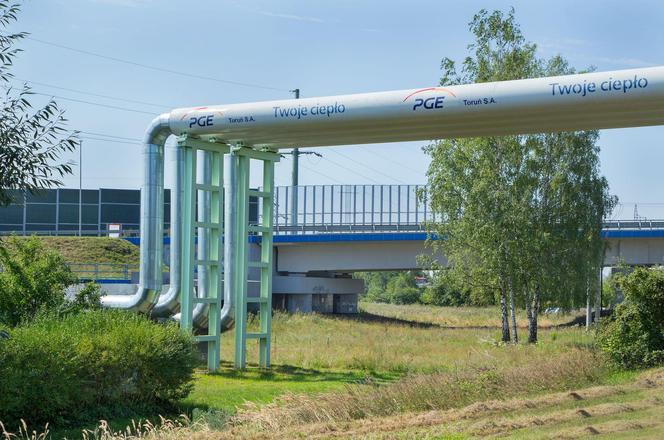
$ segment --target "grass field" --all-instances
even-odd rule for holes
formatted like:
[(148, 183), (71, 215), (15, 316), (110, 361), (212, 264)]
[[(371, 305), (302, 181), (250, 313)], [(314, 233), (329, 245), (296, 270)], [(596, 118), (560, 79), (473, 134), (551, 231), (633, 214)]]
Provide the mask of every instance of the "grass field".
[[(542, 343), (536, 346), (522, 345), (506, 347), (496, 343), (500, 336), (498, 328), (461, 328), (449, 329), (436, 326), (409, 325), (399, 321), (367, 319), (348, 317), (276, 313), (273, 319), (272, 358), (275, 365), (286, 365), (315, 370), (326, 370), (389, 372), (401, 374), (418, 372), (445, 371), (456, 369), (462, 364), (483, 364), (489, 360), (510, 363), (518, 362), (519, 358), (535, 352), (551, 353), (569, 345), (584, 346), (592, 343), (592, 336), (577, 327), (541, 331)], [(229, 360), (232, 356), (233, 330), (222, 336), (222, 358)], [(257, 363), (257, 342), (248, 352), (249, 362)], [(485, 322), (481, 327), (488, 327), (487, 322), (475, 318), (474, 322)]]
[(39, 237), (46, 247), (58, 251), (67, 263), (79, 263), (83, 262), (124, 264), (137, 265), (139, 262), (139, 248), (125, 240), (105, 237)]
[[(484, 401), (453, 409), (403, 413), (395, 416), (365, 419), (341, 425), (321, 424), (302, 425), (294, 429), (262, 435), (254, 433), (254, 438), (356, 438), (379, 439), (454, 439), (487, 438), (532, 439), (574, 439), (583, 438), (626, 439), (664, 439), (664, 421), (660, 419), (664, 409), (664, 368), (643, 373), (634, 378), (631, 374), (621, 378), (617, 383), (539, 395), (534, 397)], [(237, 435), (229, 434), (224, 438), (244, 437), (236, 431)]]
[[(361, 302), (359, 306), (361, 311), (368, 314), (382, 316), (410, 322), (427, 323), (453, 328), (486, 327), (499, 327), (501, 324), (499, 308), (495, 307), (435, 307), (417, 304), (413, 305), (401, 305)], [(538, 326), (546, 328), (564, 325), (583, 315), (582, 311), (577, 312), (541, 315), (538, 319)], [(527, 322), (524, 310), (517, 310), (517, 325), (521, 328), (527, 328)]]
[[(542, 328), (539, 345), (505, 345), (498, 343), (499, 331), (495, 326), (497, 309), (468, 309), (362, 304), (363, 314), (357, 317), (275, 314), (273, 321), (272, 358), (274, 367), (268, 372), (256, 369), (257, 347), (249, 347), (250, 368), (243, 372), (234, 371), (225, 363), (217, 375), (197, 374), (192, 394), (180, 403), (182, 412), (208, 411), (204, 421), (193, 427), (174, 427), (164, 430), (147, 429), (143, 438), (198, 438), (203, 439), (240, 438), (403, 438), (462, 439), (489, 436), (513, 438), (576, 438), (585, 429), (628, 436), (629, 430), (645, 434), (647, 438), (660, 438), (661, 428), (653, 415), (660, 408), (655, 394), (663, 392), (664, 381), (659, 373), (636, 379), (634, 374), (616, 374), (592, 354), (593, 336), (580, 327)], [(233, 334), (232, 330), (222, 336), (222, 359), (231, 359)], [(555, 326), (572, 320), (572, 315), (544, 321), (543, 326)], [(114, 429), (122, 428), (127, 421), (112, 423)], [(121, 438), (102, 434), (96, 438)]]
[(87, 279), (104, 278), (109, 279), (118, 278), (125, 279), (129, 277), (132, 271), (137, 271), (139, 262), (139, 247), (132, 244), (125, 240), (105, 237), (57, 237), (43, 236), (38, 238), (46, 247), (60, 253), (73, 272), (80, 278)]
[(394, 380), (399, 377), (393, 374), (369, 373), (361, 371), (346, 371), (312, 370), (283, 366), (276, 366), (268, 371), (253, 369), (241, 372), (231, 369), (230, 365), (224, 364), (220, 373), (212, 374), (197, 374), (193, 392), (182, 403), (184, 408), (196, 408), (228, 411), (234, 413), (237, 408), (248, 402), (263, 404), (271, 402), (276, 397), (287, 393), (306, 394), (319, 393), (343, 389), (346, 385), (372, 381), (378, 383), (384, 383)]

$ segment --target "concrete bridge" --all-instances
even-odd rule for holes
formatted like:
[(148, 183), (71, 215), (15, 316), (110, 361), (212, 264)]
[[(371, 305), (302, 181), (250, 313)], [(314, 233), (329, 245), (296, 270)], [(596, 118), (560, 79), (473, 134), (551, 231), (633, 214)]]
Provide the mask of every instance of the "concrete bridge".
[[(273, 290), (274, 306), (292, 310), (349, 313), (356, 312), (357, 295), (363, 291), (362, 280), (352, 279), (352, 272), (361, 271), (418, 269), (417, 256), (431, 251), (425, 247), (426, 233), (424, 223), (437, 220), (424, 198), (417, 197), (426, 190), (423, 185), (315, 185), (295, 187), (276, 187), (274, 203), (274, 263)], [(28, 234), (32, 233), (68, 235), (77, 232), (79, 225), (62, 221), (77, 218), (77, 203), (71, 203), (71, 196), (78, 194), (77, 190), (58, 189), (26, 200), (24, 205), (0, 209), (0, 231)], [(603, 236), (608, 245), (604, 265), (611, 266), (621, 262), (631, 265), (647, 265), (664, 264), (664, 221), (635, 220), (605, 222)], [(137, 228), (140, 197), (138, 191), (108, 190), (87, 190), (86, 212), (98, 212), (96, 217), (85, 221), (81, 230), (84, 235), (109, 235), (110, 224), (121, 225), (123, 234), (137, 236), (128, 239), (136, 244), (140, 242)], [(655, 218), (664, 218), (664, 204), (639, 206), (640, 213)], [(261, 213), (260, 200), (253, 198), (250, 202), (250, 220), (257, 222)], [(112, 293), (130, 292), (131, 285), (104, 285)], [(251, 252), (257, 252), (259, 246), (252, 246)], [(445, 262), (444, 256), (438, 255), (438, 261)], [(96, 203), (88, 207), (90, 199)], [(165, 245), (170, 243), (166, 236)]]
[[(274, 244), (277, 257), (275, 261), (275, 271), (279, 273), (307, 273), (327, 271), (348, 272), (386, 270), (407, 270), (420, 268), (416, 260), (418, 255), (431, 254), (431, 249), (424, 245), (428, 235), (423, 232), (384, 232), (382, 233), (333, 233), (302, 235), (282, 235), (275, 237)], [(660, 229), (605, 229), (602, 234), (607, 246), (604, 262), (604, 266), (612, 266), (622, 263), (629, 265), (653, 265), (664, 264), (664, 226)], [(444, 265), (446, 258), (442, 255), (436, 255), (437, 260)]]
[[(419, 269), (417, 256), (432, 253), (431, 249), (425, 245), (427, 237), (423, 223), (437, 220), (425, 202), (419, 203), (417, 198), (425, 188), (417, 185), (327, 185), (317, 186), (283, 187), (277, 188), (275, 200), (274, 275), (274, 297), (278, 298), (284, 295), (286, 308), (301, 310), (316, 309), (317, 295), (339, 295), (338, 303), (349, 304), (347, 310), (364, 287), (356, 280), (349, 280), (352, 273), (358, 271), (401, 270)], [(664, 264), (664, 221), (637, 220), (605, 221), (602, 237), (608, 244), (603, 265), (612, 266), (621, 263), (632, 265), (651, 265)], [(444, 255), (434, 255), (442, 265), (446, 262)], [(288, 289), (297, 290), (297, 296), (289, 296)], [(344, 289), (338, 290), (341, 280), (345, 280)], [(313, 282), (318, 292), (309, 289)]]

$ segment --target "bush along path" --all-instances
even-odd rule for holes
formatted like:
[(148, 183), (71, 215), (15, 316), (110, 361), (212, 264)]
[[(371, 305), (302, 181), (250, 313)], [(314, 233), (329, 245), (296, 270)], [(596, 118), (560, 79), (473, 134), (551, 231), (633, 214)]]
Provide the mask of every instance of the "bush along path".
[(58, 427), (116, 417), (129, 417), (147, 413), (172, 413), (175, 402), (189, 394), (196, 359), (191, 337), (181, 332), (176, 324), (159, 325), (138, 314), (113, 310), (95, 310), (63, 317), (49, 315), (38, 318), (32, 323), (8, 330), (9, 339), (0, 339), (0, 394), (2, 401), (0, 408), (0, 419), (8, 430), (17, 431), (22, 418), (32, 427), (48, 424)]
[(617, 307), (614, 316), (601, 330), (599, 334), (599, 345), (615, 363), (624, 368), (641, 368), (664, 364), (664, 268), (638, 268), (630, 274), (619, 278), (617, 282), (625, 295), (625, 301)]

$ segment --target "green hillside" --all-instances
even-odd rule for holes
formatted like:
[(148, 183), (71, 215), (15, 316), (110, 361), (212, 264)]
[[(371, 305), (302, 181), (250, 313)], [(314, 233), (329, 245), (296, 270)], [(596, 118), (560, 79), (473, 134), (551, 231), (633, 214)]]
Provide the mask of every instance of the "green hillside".
[(135, 265), (139, 263), (139, 247), (132, 244), (127, 241), (122, 239), (103, 237), (40, 237), (44, 244), (48, 247), (59, 252), (68, 263), (103, 263), (126, 264)]

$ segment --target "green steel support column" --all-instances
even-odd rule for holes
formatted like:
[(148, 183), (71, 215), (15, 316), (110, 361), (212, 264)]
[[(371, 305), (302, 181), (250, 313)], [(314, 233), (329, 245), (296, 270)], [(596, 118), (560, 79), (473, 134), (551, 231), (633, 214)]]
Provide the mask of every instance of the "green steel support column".
[(182, 219), (182, 252), (181, 279), (182, 285), (180, 302), (181, 304), (181, 328), (186, 331), (193, 331), (192, 317), (193, 311), (193, 297), (194, 287), (193, 280), (194, 252), (196, 228), (194, 226), (194, 220), (196, 201), (194, 185), (195, 184), (196, 162), (196, 151), (186, 145), (186, 138), (179, 140), (184, 153), (184, 173), (182, 185), (183, 190)]
[(274, 161), (270, 160), (263, 161), (263, 187), (262, 222), (261, 226), (263, 227), (261, 245), (260, 276), (260, 334), (262, 335), (259, 339), (259, 365), (263, 368), (270, 368), (271, 328), (272, 300), (272, 262), (273, 248), (272, 243), (274, 179)]
[[(189, 138), (185, 136), (178, 140), (184, 151), (184, 175), (182, 184), (184, 201), (182, 207), (182, 278), (181, 305), (181, 328), (186, 331), (193, 331), (194, 309), (206, 314), (209, 333), (193, 336), (197, 342), (206, 342), (208, 346), (208, 371), (213, 372), (219, 368), (221, 347), (220, 340), (220, 317), (222, 296), (223, 270), (223, 175), (223, 155), (229, 151), (228, 145)], [(198, 182), (196, 173), (197, 163), (197, 155), (198, 151), (203, 151), (204, 165), (209, 168), (204, 173), (203, 182)], [(194, 280), (197, 266), (200, 270), (205, 269), (206, 277), (198, 276), (198, 295), (194, 296), (195, 288)], [(197, 232), (201, 234), (198, 256), (195, 252)], [(196, 206), (209, 199), (209, 206), (203, 205), (199, 213)], [(205, 297), (200, 296), (205, 291)], [(205, 242), (201, 241), (205, 235)]]
[[(237, 201), (230, 206), (228, 232), (234, 241), (234, 246), (230, 243), (227, 254), (232, 273), (233, 283), (233, 294), (235, 301), (235, 353), (234, 366), (238, 369), (246, 368), (246, 347), (247, 339), (259, 339), (259, 365), (264, 368), (270, 367), (270, 354), (272, 290), (272, 235), (274, 176), (274, 164), (280, 157), (272, 151), (260, 151), (239, 146), (230, 149), (231, 180), (229, 190)], [(249, 189), (251, 159), (263, 162), (263, 190), (259, 191)], [(259, 303), (259, 317), (260, 331), (256, 333), (247, 333), (247, 302)], [(262, 198), (262, 218), (260, 226), (249, 225), (249, 203), (250, 197)], [(249, 268), (260, 268), (260, 295), (256, 298), (247, 298)], [(249, 261), (249, 232), (262, 234), (260, 261)]]
[[(246, 367), (246, 343), (248, 338), (259, 340), (259, 365), (264, 368), (270, 367), (271, 312), (272, 300), (272, 235), (274, 184), (274, 163), (280, 159), (275, 152), (254, 150), (240, 146), (230, 149), (224, 144), (183, 137), (179, 140), (184, 152), (183, 210), (182, 249), (183, 253), (181, 307), (182, 311), (181, 326), (185, 331), (192, 331), (194, 305), (205, 305), (207, 310), (208, 334), (194, 336), (196, 341), (208, 343), (208, 369), (212, 372), (218, 369), (220, 361), (220, 314), (224, 278), (231, 279), (235, 306), (235, 368), (242, 369)], [(228, 266), (232, 267), (233, 276), (224, 277), (223, 246), (224, 216), (223, 155), (230, 152), (230, 165), (233, 170), (230, 190), (237, 199), (231, 208), (229, 230), (235, 244)], [(247, 299), (249, 267), (260, 268), (260, 294), (258, 298), (251, 298), (251, 302), (259, 304), (260, 332), (247, 334)], [(252, 159), (261, 161), (263, 165), (263, 191), (250, 190), (250, 163)], [(250, 196), (262, 198), (261, 224), (257, 226), (249, 226), (249, 204)], [(196, 176), (197, 154), (199, 150), (203, 150), (206, 158), (204, 163), (210, 167), (210, 180), (199, 183)], [(261, 234), (261, 245), (260, 260), (249, 262), (249, 231)], [(207, 278), (201, 277), (199, 288), (205, 287), (205, 298), (194, 297), (194, 276), (197, 265), (206, 269)], [(197, 231), (207, 237), (206, 245), (201, 245), (197, 256), (195, 250)], [(210, 199), (209, 211), (201, 208), (202, 218), (196, 214), (197, 200), (199, 204), (204, 200)]]
[(220, 362), (220, 337), (221, 333), (220, 324), (220, 315), (222, 294), (223, 260), (223, 248), (221, 244), (223, 227), (223, 166), (222, 153), (209, 151), (211, 171), (210, 208), (210, 228), (207, 254), (204, 258), (209, 262), (207, 296), (215, 302), (210, 302), (208, 310), (208, 335), (215, 337), (208, 342), (208, 370), (212, 372), (218, 369)]
[(246, 367), (247, 312), (248, 241), (249, 182), (250, 159), (241, 153), (242, 148), (232, 152), (236, 168), (237, 188), (236, 224), (236, 260), (233, 265), (236, 272), (235, 301), (235, 357), (234, 364), (235, 368), (242, 369)]

